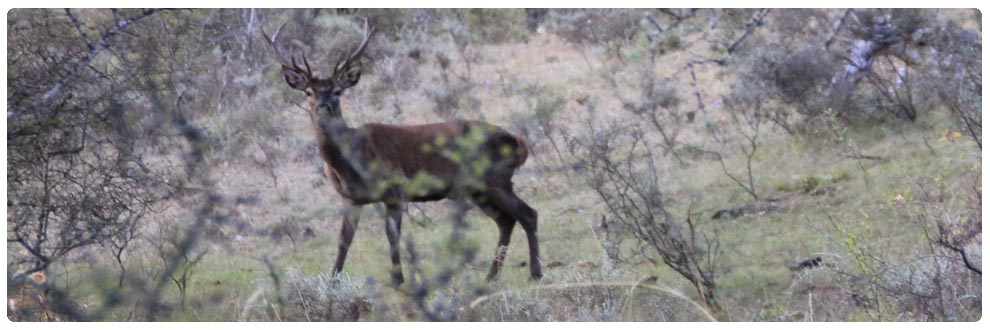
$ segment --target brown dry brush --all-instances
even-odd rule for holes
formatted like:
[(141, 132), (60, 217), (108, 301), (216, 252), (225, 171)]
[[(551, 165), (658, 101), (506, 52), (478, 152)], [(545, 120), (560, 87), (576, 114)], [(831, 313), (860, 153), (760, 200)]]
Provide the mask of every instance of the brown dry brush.
[[(721, 150), (705, 150), (704, 152), (714, 155), (719, 162), (724, 174), (747, 193), (755, 200), (760, 200), (760, 194), (757, 184), (758, 178), (754, 171), (754, 161), (760, 146), (760, 134), (769, 116), (764, 108), (764, 103), (766, 99), (760, 96), (743, 93), (737, 93), (726, 98), (726, 109), (728, 113), (731, 135), (724, 134), (728, 136), (720, 141)], [(741, 174), (733, 173), (727, 165), (724, 154), (730, 154), (723, 151), (727, 148), (733, 148), (745, 158), (745, 171)]]
[(977, 251), (982, 245), (980, 234), (982, 230), (981, 212), (974, 205), (981, 200), (980, 191), (974, 190), (953, 191), (953, 187), (936, 178), (918, 178), (912, 185), (912, 192), (901, 202), (904, 217), (921, 231), (922, 244), (920, 249), (904, 263), (894, 263), (877, 256), (880, 264), (875, 275), (880, 297), (875, 297), (878, 304), (889, 306), (889, 316), (899, 320), (942, 321), (965, 321), (979, 318), (982, 305), (982, 279), (981, 257)]
[(862, 309), (872, 320), (943, 321), (967, 321), (979, 319), (982, 306), (982, 279), (981, 257), (977, 252), (982, 244), (980, 236), (982, 225), (978, 204), (981, 199), (979, 190), (956, 192), (947, 184), (934, 178), (920, 178), (915, 180), (910, 193), (906, 193), (901, 200), (895, 201), (898, 215), (905, 219), (905, 224), (919, 231), (919, 246), (906, 256), (894, 257), (863, 236), (871, 230), (867, 226), (858, 228), (836, 218), (828, 211), (823, 212), (837, 234), (828, 238), (839, 246), (838, 250), (849, 254), (849, 262), (840, 262), (828, 268), (830, 273), (836, 276), (830, 282), (848, 294), (843, 299), (849, 304)]
[(925, 261), (930, 267), (922, 278), (927, 280), (893, 292), (903, 311), (935, 320), (968, 320), (979, 317), (982, 304), (980, 280), (982, 276), (982, 255), (978, 252), (982, 244), (982, 221), (980, 208), (981, 192), (975, 188), (967, 193), (967, 189), (960, 192), (952, 191), (953, 187), (938, 179), (917, 179), (913, 185), (915, 191), (908, 201), (908, 215), (923, 232), (928, 254)]
[(710, 229), (710, 223), (703, 223), (694, 209), (694, 202), (689, 205), (683, 216), (679, 216), (669, 208), (676, 203), (661, 190), (663, 177), (656, 161), (660, 156), (653, 153), (654, 148), (640, 127), (613, 122), (605, 125), (596, 124), (591, 119), (586, 124), (587, 135), (569, 139), (568, 146), (586, 172), (588, 184), (605, 204), (612, 219), (623, 227), (637, 247), (633, 253), (657, 266), (667, 266), (689, 281), (704, 305), (713, 310), (720, 310), (716, 293), (716, 266), (720, 255), (718, 231)]
[[(105, 60), (115, 52), (125, 34), (162, 13), (157, 10), (132, 10), (98, 13), (86, 11), (25, 9), (12, 11), (9, 16), (9, 86), (7, 119), (8, 177), (8, 288), (13, 292), (22, 289), (28, 274), (41, 274), (73, 252), (89, 247), (103, 245), (119, 260), (132, 241), (143, 219), (167, 193), (166, 183), (161, 178), (161, 169), (147, 165), (145, 157), (150, 147), (142, 142), (154, 135), (154, 130), (145, 130), (137, 115), (128, 108), (129, 98), (140, 89), (130, 82), (132, 72), (107, 67)], [(42, 309), (50, 308), (71, 320), (85, 318), (66, 297), (50, 280), (44, 283), (44, 292), (51, 297)], [(122, 268), (120, 276), (122, 284), (126, 271)]]
[[(90, 66), (94, 57), (105, 51), (118, 33), (156, 12), (139, 12), (105, 29), (95, 40), (80, 38), (72, 21), (72, 11), (20, 10), (12, 13), (11, 53), (10, 60), (10, 86), (8, 116), (8, 246), (15, 252), (8, 261), (13, 279), (18, 281), (28, 274), (43, 270), (73, 250), (99, 244), (126, 246), (135, 225), (163, 195), (162, 182), (157, 171), (146, 165), (143, 154), (147, 147), (136, 142), (147, 137), (142, 129), (134, 125), (135, 118), (127, 113), (125, 95), (134, 88)], [(53, 41), (62, 47), (52, 47)]]
[[(10, 14), (10, 87), (8, 115), (8, 221), (11, 225), (8, 231), (8, 286), (12, 293), (29, 289), (27, 274), (44, 274), (45, 269), (74, 251), (101, 244), (110, 250), (120, 269), (117, 286), (99, 291), (100, 303), (82, 307), (54, 280), (43, 281), (42, 315), (12, 311), (18, 320), (39, 320), (50, 311), (63, 320), (101, 320), (129, 308), (128, 318), (156, 319), (167, 316), (172, 307), (161, 299), (166, 286), (189, 272), (176, 273), (196, 246), (205, 223), (223, 220), (213, 209), (225, 198), (213, 191), (208, 167), (204, 163), (209, 148), (205, 132), (190, 120), (182, 98), (181, 77), (193, 76), (192, 62), (182, 50), (195, 49), (177, 41), (194, 39), (184, 35), (196, 15), (180, 11), (142, 10), (12, 10)], [(162, 251), (163, 266), (155, 278), (140, 278), (125, 268), (124, 255), (142, 228), (145, 218), (162, 201), (174, 197), (174, 192), (184, 190), (185, 183), (197, 185), (202, 193), (193, 224), (178, 231), (171, 252)], [(168, 180), (167, 172), (178, 176), (176, 163), (149, 163), (146, 158), (173, 151), (174, 146), (180, 148), (185, 172), (181, 181)], [(181, 33), (170, 33), (163, 26)]]
[(952, 22), (948, 22), (935, 27), (935, 32), (931, 39), (934, 50), (931, 61), (936, 64), (930, 69), (939, 83), (935, 87), (938, 96), (952, 112), (957, 115), (965, 130), (981, 149), (982, 147), (982, 45), (979, 31), (965, 29)]

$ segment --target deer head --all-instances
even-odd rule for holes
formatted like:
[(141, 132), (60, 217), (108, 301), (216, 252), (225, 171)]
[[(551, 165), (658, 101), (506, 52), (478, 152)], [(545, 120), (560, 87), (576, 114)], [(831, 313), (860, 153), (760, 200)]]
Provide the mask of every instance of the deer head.
[(333, 72), (329, 77), (315, 76), (306, 57), (305, 51), (301, 55), (303, 66), (299, 65), (294, 54), (287, 57), (277, 48), (278, 38), (285, 24), (283, 23), (270, 38), (262, 29), (262, 34), (275, 53), (276, 58), (282, 66), (282, 71), (287, 84), (291, 87), (305, 92), (309, 105), (309, 110), (315, 115), (323, 110), (332, 117), (338, 118), (342, 117), (339, 102), (339, 98), (343, 91), (357, 84), (361, 75), (361, 68), (359, 59), (363, 53), (374, 31), (365, 17), (363, 39), (360, 45), (345, 58), (335, 64)]

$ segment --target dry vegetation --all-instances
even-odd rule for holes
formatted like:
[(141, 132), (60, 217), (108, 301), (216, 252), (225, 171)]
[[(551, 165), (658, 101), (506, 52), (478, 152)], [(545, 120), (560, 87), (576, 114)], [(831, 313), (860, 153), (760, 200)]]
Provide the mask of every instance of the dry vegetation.
[[(14, 10), (8, 12), (7, 257), (8, 317), (13, 320), (496, 321), (972, 321), (982, 318), (981, 31), (979, 12), (968, 10), (415, 10)], [(345, 204), (324, 177), (301, 93), (289, 88), (260, 35), (284, 23), (294, 46), (305, 48), (313, 64), (331, 63), (361, 37), (358, 17), (368, 17), (380, 32), (366, 51), (364, 78), (341, 98), (344, 115), (350, 123), (418, 124), (460, 118), (488, 120), (528, 139), (530, 159), (515, 177), (516, 192), (539, 212), (544, 280), (528, 281), (526, 241), (517, 233), (499, 282), (486, 283), (490, 249), (496, 245), (497, 227), (479, 211), (448, 202), (409, 205), (402, 246), (406, 285), (391, 287), (382, 208), (366, 210), (342, 277), (329, 276)]]

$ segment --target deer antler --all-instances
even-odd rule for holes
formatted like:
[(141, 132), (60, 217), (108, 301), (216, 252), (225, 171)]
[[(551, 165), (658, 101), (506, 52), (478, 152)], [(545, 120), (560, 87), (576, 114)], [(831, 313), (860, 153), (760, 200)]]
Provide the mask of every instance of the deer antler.
[(360, 57), (367, 46), (371, 37), (374, 32), (374, 28), (370, 26), (369, 21), (365, 16), (364, 21), (364, 34), (363, 39), (359, 47), (352, 52), (349, 56), (335, 66), (333, 73), (333, 77), (337, 77), (338, 74), (346, 71), (354, 62), (354, 61)]
[(278, 36), (281, 34), (282, 30), (287, 23), (283, 23), (270, 38), (262, 27), (262, 33), (266, 41), (271, 47), (275, 55), (278, 62), (285, 67), (303, 75), (308, 79), (312, 78), (312, 70), (305, 55), (305, 51), (301, 54), (303, 63), (305, 66), (305, 70), (297, 64), (295, 56), (287, 58), (284, 54), (280, 52), (276, 44)]

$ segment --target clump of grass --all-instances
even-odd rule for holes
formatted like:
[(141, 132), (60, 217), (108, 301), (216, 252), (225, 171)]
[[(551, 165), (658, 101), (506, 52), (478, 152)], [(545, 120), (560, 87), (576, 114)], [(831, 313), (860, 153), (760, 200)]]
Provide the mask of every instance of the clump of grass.
[(821, 179), (814, 175), (808, 175), (803, 178), (800, 183), (801, 189), (805, 192), (809, 192), (819, 187), (823, 183)]
[(303, 321), (355, 321), (360, 320), (362, 316), (372, 312), (376, 306), (374, 302), (362, 293), (362, 286), (355, 282), (347, 275), (335, 276), (328, 273), (322, 273), (312, 277), (305, 277), (296, 272), (290, 272), (285, 279), (285, 291), (287, 302), (294, 313), (290, 312), (285, 317), (290, 320)]
[[(656, 277), (650, 277), (637, 281), (569, 281), (565, 283), (541, 285), (524, 290), (510, 290), (498, 292), (477, 298), (468, 307), (470, 319), (486, 319), (492, 321), (531, 321), (535, 320), (546, 321), (566, 320), (571, 321), (659, 321), (680, 320), (715, 321), (716, 319), (707, 308), (676, 290), (659, 283), (651, 283)], [(545, 301), (556, 301), (561, 302), (553, 307), (547, 305)]]

